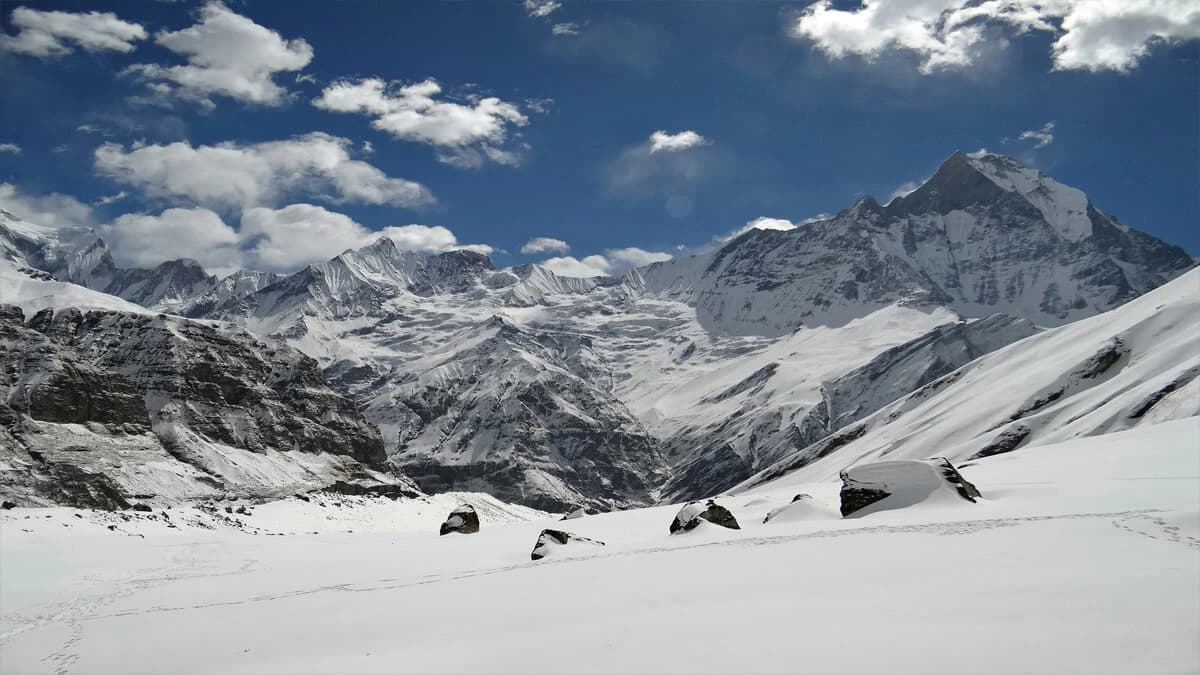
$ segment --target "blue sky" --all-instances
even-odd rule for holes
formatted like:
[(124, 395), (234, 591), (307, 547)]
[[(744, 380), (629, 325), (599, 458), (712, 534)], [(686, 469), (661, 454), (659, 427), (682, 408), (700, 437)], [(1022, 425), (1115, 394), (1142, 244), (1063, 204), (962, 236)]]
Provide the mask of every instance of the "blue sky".
[[(1128, 10), (1139, 2), (1064, 3), (1057, 14), (1018, 18), (982, 13), (980, 2), (877, 0), (871, 3), (675, 2), (258, 2), (212, 3), (0, 3), (4, 37), (0, 48), (0, 184), (0, 205), (48, 221), (94, 223), (127, 265), (187, 255), (221, 271), (239, 266), (287, 269), (334, 254), (384, 228), (422, 251), (476, 244), (502, 265), (554, 257), (563, 269), (620, 267), (707, 244), (759, 217), (798, 221), (844, 208), (863, 193), (885, 200), (901, 185), (927, 176), (952, 151), (984, 148), (1016, 157), (1086, 191), (1098, 207), (1132, 225), (1200, 254), (1200, 65), (1197, 21), (1183, 3)], [(923, 22), (919, 5), (940, 5)], [(520, 249), (538, 236), (557, 241)]]

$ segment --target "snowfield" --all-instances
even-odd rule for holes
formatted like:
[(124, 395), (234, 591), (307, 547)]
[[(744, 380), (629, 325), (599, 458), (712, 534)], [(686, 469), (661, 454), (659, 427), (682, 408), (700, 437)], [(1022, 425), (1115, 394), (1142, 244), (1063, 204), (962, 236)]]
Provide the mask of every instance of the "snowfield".
[[(939, 500), (844, 520), (837, 517), (838, 481), (802, 484), (787, 476), (718, 500), (736, 515), (742, 530), (703, 526), (682, 535), (667, 534), (678, 504), (565, 520), (475, 494), (448, 494), (403, 501), (332, 496), (248, 506), (248, 515), (185, 506), (154, 514), (112, 514), (62, 508), (0, 511), (0, 668), (6, 673), (310, 673), (480, 672), (847, 673), (1195, 673), (1200, 666), (1200, 417), (1019, 450), (958, 465), (983, 494), (981, 501)], [(606, 546), (563, 546), (546, 560), (531, 562), (529, 553), (543, 528), (559, 529), (604, 542)], [(437, 536), (438, 524), (462, 501), (477, 506), (483, 527), (478, 534)], [(801, 492), (814, 497), (800, 518), (762, 519)]]

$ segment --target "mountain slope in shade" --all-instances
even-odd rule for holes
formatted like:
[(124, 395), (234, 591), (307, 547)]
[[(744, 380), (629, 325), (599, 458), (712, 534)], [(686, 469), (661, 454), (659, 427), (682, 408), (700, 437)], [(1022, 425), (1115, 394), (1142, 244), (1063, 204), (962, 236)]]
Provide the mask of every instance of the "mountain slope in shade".
[(1200, 331), (1196, 331), (1200, 307), (1200, 270), (1196, 270), (1107, 313), (1029, 337), (976, 360), (890, 404), (869, 417), (784, 458), (740, 485), (740, 490), (782, 477), (797, 482), (829, 479), (847, 466), (884, 459), (908, 459), (940, 456), (962, 462), (1081, 437), (1107, 433), (1200, 414)]
[[(27, 502), (54, 502), (111, 509), (140, 498), (170, 501), (226, 493), (263, 497), (325, 487), (340, 481), (391, 487), (415, 495), (415, 486), (389, 471), (378, 430), (361, 418), (352, 401), (329, 388), (313, 360), (278, 342), (262, 342), (245, 333), (165, 315), (108, 308), (81, 311), (75, 308), (43, 309), (28, 317), (20, 305), (4, 304), (10, 298), (29, 308), (54, 291), (30, 293), (29, 284), (54, 286), (60, 282), (30, 280), (17, 298), (6, 283), (0, 294), (0, 408), (0, 492)], [(8, 262), (0, 262), (6, 282), (17, 274)]]

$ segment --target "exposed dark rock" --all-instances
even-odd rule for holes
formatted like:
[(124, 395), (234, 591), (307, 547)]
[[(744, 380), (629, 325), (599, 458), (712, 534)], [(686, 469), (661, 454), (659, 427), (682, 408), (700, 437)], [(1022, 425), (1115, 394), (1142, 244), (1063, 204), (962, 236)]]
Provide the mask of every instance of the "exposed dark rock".
[(323, 488), (323, 492), (346, 495), (385, 497), (391, 499), (395, 499), (417, 497), (421, 495), (420, 491), (415, 489), (411, 483), (407, 482), (386, 483), (374, 481), (343, 481), (339, 480)]
[(17, 503), (13, 501), (9, 500), (4, 500), (0, 505), (3, 510), (10, 510), (16, 507)]
[(670, 533), (688, 532), (696, 528), (702, 520), (730, 529), (740, 529), (738, 522), (730, 511), (711, 499), (702, 505), (699, 501), (688, 503), (679, 511), (670, 526)]
[(977, 459), (1004, 453), (1010, 452), (1020, 447), (1023, 442), (1029, 437), (1031, 430), (1028, 426), (1018, 424), (998, 434), (990, 443), (970, 457), (969, 459)]
[(130, 506), (129, 509), (134, 511), (143, 512), (152, 512), (153, 510), (151, 506), (147, 504), (143, 503), (137, 503)]
[(550, 555), (557, 549), (564, 546), (583, 544), (593, 546), (605, 546), (604, 542), (584, 537), (563, 531), (551, 529), (543, 529), (531, 553), (531, 560), (539, 560)]
[(480, 526), (478, 515), (474, 507), (468, 504), (464, 504), (454, 508), (440, 528), (439, 535), (445, 535), (452, 532), (465, 534), (478, 533)]

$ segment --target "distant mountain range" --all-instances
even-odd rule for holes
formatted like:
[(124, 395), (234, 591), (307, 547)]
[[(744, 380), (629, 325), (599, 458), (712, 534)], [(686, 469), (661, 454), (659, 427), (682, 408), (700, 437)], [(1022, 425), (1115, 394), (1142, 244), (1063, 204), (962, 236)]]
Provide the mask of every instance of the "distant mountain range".
[[(1042, 331), (1110, 311), (1182, 275), (1196, 264), (1189, 254), (1100, 212), (1084, 193), (999, 155), (954, 153), (921, 187), (884, 205), (867, 196), (835, 216), (786, 231), (752, 230), (710, 251), (634, 269), (620, 277), (567, 278), (535, 264), (496, 271), (486, 256), (463, 250), (427, 256), (399, 249), (389, 238), (286, 276), (246, 271), (218, 279), (190, 260), (168, 261), (152, 269), (119, 269), (103, 241), (89, 230), (43, 228), (1, 211), (0, 357), (10, 365), (0, 382), (0, 438), (4, 443), (0, 491), (33, 502), (83, 503), (99, 494), (128, 499), (180, 499), (224, 490), (264, 496), (327, 486), (388, 492), (478, 490), (542, 509), (611, 508), (716, 494), (765, 471), (797, 470), (875, 433), (880, 419), (944, 383), (1022, 345), (1057, 344)], [(1050, 432), (1019, 415), (993, 428), (969, 430), (999, 452)], [(1193, 381), (1157, 360), (1139, 372), (1146, 381), (1170, 375), (1177, 389)], [(912, 453), (937, 454), (936, 437)], [(1093, 424), (1083, 434), (1121, 426)], [(63, 490), (62, 482), (93, 487)]]

